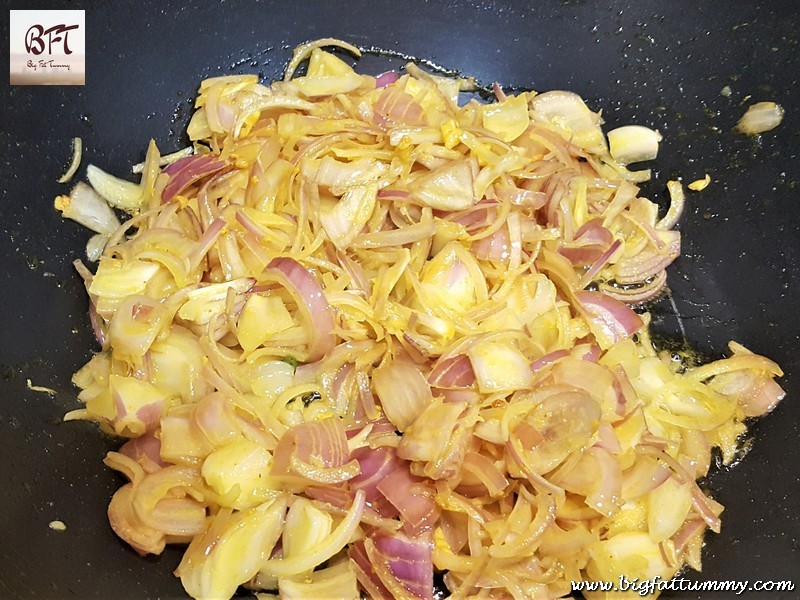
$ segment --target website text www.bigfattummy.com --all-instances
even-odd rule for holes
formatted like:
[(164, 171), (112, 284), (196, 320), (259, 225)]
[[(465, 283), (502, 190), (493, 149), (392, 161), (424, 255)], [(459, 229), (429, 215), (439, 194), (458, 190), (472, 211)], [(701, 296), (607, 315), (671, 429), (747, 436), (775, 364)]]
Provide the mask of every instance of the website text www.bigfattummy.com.
[(735, 581), (731, 580), (721, 581), (696, 581), (680, 578), (665, 580), (657, 576), (650, 579), (628, 578), (621, 574), (618, 581), (580, 581), (572, 582), (572, 591), (628, 592), (637, 594), (643, 597), (658, 592), (670, 591), (675, 592), (730, 592), (738, 595), (748, 592), (768, 592), (795, 591), (794, 581)]

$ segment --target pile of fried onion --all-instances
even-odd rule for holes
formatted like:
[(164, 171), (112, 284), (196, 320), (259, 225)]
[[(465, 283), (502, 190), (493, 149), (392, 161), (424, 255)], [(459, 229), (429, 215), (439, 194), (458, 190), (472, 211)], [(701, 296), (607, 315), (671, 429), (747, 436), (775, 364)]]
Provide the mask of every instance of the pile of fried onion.
[[(769, 412), (785, 394), (772, 378), (783, 374), (776, 364), (731, 341), (729, 357), (701, 366), (655, 349), (648, 335), (649, 315), (631, 309), (665, 290), (665, 269), (680, 252), (681, 184), (670, 182), (672, 206), (663, 218), (636, 185), (650, 177), (625, 165), (654, 157), (660, 135), (642, 127), (622, 128), (605, 137), (599, 116), (572, 92), (508, 94), (495, 85), (493, 103), (457, 102), (470, 80), (433, 76), (410, 63), (403, 74), (360, 75), (322, 45), (351, 45), (323, 39), (297, 49), (284, 80), (264, 87), (253, 74), (203, 80), (188, 131), (193, 147), (163, 158), (151, 141), (138, 185), (88, 166), (88, 180), (57, 200), (58, 209), (98, 232), (88, 246), (96, 271), (76, 262), (89, 294), (92, 324), (102, 349), (74, 376), (84, 406), (66, 418), (97, 421), (105, 431), (129, 440), (104, 460), (129, 480), (114, 494), (108, 513), (114, 531), (141, 554), (160, 554), (167, 544), (189, 544), (176, 574), (194, 598), (229, 598), (243, 585), (264, 598), (433, 598), (435, 573), (440, 573), (452, 598), (553, 598), (571, 594), (570, 581), (670, 577), (686, 565), (699, 569), (704, 531), (719, 531), (722, 508), (695, 483), (707, 473), (714, 447), (728, 463), (736, 456), (747, 418)], [(293, 78), (297, 65), (308, 59), (306, 74)], [(121, 226), (112, 207), (129, 215)]]

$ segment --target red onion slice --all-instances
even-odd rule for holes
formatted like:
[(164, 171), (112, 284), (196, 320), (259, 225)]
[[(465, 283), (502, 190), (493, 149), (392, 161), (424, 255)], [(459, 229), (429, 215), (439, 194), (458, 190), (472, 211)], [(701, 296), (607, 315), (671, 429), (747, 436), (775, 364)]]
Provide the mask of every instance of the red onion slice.
[(416, 364), (406, 360), (392, 360), (386, 362), (373, 371), (373, 386), (388, 419), (401, 432), (406, 430), (419, 416), (430, 402), (432, 398), (430, 386)]
[(282, 435), (274, 452), (272, 470), (277, 473), (288, 473), (292, 471), (293, 460), (309, 465), (313, 465), (322, 469), (332, 469), (343, 466), (349, 458), (349, 450), (344, 426), (340, 420), (331, 418), (316, 422), (300, 424), (292, 428)]
[(106, 347), (106, 337), (103, 325), (104, 321), (97, 312), (95, 303), (90, 298), (89, 307), (89, 317), (93, 332), (96, 340), (104, 350)]
[(215, 160), (212, 155), (195, 155), (178, 160), (163, 170), (170, 178), (162, 193), (162, 202), (167, 203), (193, 183), (220, 170), (227, 165), (224, 161)]
[(503, 262), (507, 261), (510, 257), (511, 248), (509, 239), (508, 228), (503, 226), (491, 235), (480, 239), (473, 246), (473, 252), (479, 259)]
[(704, 492), (693, 481), (692, 498), (692, 503), (695, 509), (712, 531), (719, 533), (721, 526), (721, 521), (718, 515), (712, 508), (712, 503), (716, 504), (713, 500), (706, 496)]
[(627, 501), (633, 501), (650, 492), (672, 476), (672, 473), (668, 467), (658, 461), (643, 457), (640, 457), (633, 466), (626, 470), (623, 475), (622, 490), (622, 497)]
[(574, 298), (578, 309), (585, 317), (593, 334), (601, 348), (606, 348), (627, 338), (640, 330), (644, 325), (641, 317), (625, 304), (602, 293), (585, 291), (574, 292)]
[(534, 361), (531, 365), (531, 370), (535, 373), (545, 368), (570, 355), (569, 351), (565, 349), (560, 349), (547, 354)]
[(428, 382), (434, 387), (446, 389), (462, 388), (472, 386), (475, 382), (475, 374), (471, 363), (468, 357), (463, 354), (437, 362), (432, 371), (428, 377)]
[(583, 276), (581, 280), (580, 287), (585, 288), (594, 278), (608, 263), (612, 256), (614, 255), (621, 245), (621, 240), (615, 240), (611, 245), (589, 268)]
[(614, 240), (610, 231), (603, 226), (601, 219), (594, 219), (586, 223), (575, 232), (575, 240), (560, 245), (558, 252), (569, 260), (574, 266), (587, 265), (592, 265), (605, 256), (609, 247)]
[(334, 321), (332, 310), (322, 289), (310, 272), (297, 261), (288, 257), (279, 257), (272, 260), (266, 270), (271, 272), (291, 292), (295, 295), (295, 299), (304, 315), (306, 322), (311, 325), (311, 338), (308, 350), (309, 355), (308, 360), (312, 362), (322, 358), (335, 347), (336, 337), (333, 331), (334, 327)]
[(378, 485), (391, 473), (400, 468), (400, 463), (393, 448), (385, 447), (373, 449), (366, 446), (353, 452), (353, 457), (359, 462), (361, 473), (349, 481), (353, 490), (364, 489), (368, 503), (384, 497), (378, 489)]
[(621, 491), (622, 479), (620, 462), (605, 449), (595, 446), (586, 450), (586, 455), (592, 457), (596, 463), (593, 472), (594, 484), (591, 491), (586, 497), (586, 504), (599, 512), (607, 516), (613, 515), (623, 503)]
[(687, 520), (679, 531), (672, 537), (676, 552), (680, 554), (690, 539), (698, 532), (704, 529), (706, 523), (700, 519)]
[(395, 82), (399, 79), (398, 73), (393, 70), (382, 73), (376, 77), (376, 88), (382, 88), (387, 86)]
[(352, 565), (359, 583), (366, 591), (369, 597), (375, 599), (387, 599), (392, 597), (392, 593), (389, 591), (375, 572), (366, 551), (364, 541), (360, 541), (349, 545), (348, 554)]
[(495, 82), (492, 87), (492, 90), (498, 102), (502, 102), (507, 99), (507, 96), (504, 92), (499, 84)]
[(384, 585), (395, 598), (413, 598), (433, 600), (433, 563), (432, 558), (433, 544), (431, 534), (415, 538), (411, 538), (400, 533), (390, 534), (380, 533), (365, 540), (366, 553), (370, 560), (375, 571)]
[(483, 454), (471, 451), (466, 453), (463, 465), (464, 470), (470, 473), (481, 482), (482, 485), (491, 497), (499, 497), (503, 495), (504, 490), (508, 487), (509, 483), (503, 472), (499, 469), (493, 461)]
[(240, 429), (233, 405), (220, 393), (212, 393), (198, 403), (194, 417), (196, 424), (210, 442), (215, 445), (221, 445), (240, 434)]
[(372, 123), (379, 126), (387, 126), (397, 122), (410, 125), (426, 125), (427, 121), (423, 108), (412, 96), (399, 87), (395, 86), (385, 87), (383, 93), (374, 105), (374, 111)]
[(768, 372), (749, 369), (719, 374), (713, 381), (713, 387), (719, 392), (725, 395), (734, 397), (742, 407), (746, 416), (761, 416), (772, 411), (785, 396), (785, 391), (774, 380)]
[(679, 231), (661, 231), (660, 236), (666, 237), (668, 241), (663, 249), (655, 250), (648, 248), (633, 257), (620, 260), (616, 265), (615, 276), (617, 283), (624, 285), (642, 283), (657, 275), (673, 262), (680, 254), (681, 239)]
[(142, 465), (146, 472), (151, 472), (159, 468), (166, 467), (169, 463), (162, 460), (160, 454), (161, 444), (159, 439), (155, 436), (153, 432), (148, 432), (141, 436), (128, 441), (119, 449), (119, 453), (124, 455), (138, 462)]
[(389, 474), (376, 486), (378, 491), (399, 511), (403, 519), (413, 532), (431, 527), (437, 521), (440, 511), (433, 498), (433, 490), (426, 480), (411, 475), (404, 460), (404, 463)]
[(659, 296), (666, 286), (667, 278), (666, 272), (662, 270), (646, 283), (639, 286), (632, 286), (620, 287), (601, 282), (598, 287), (604, 293), (629, 305), (637, 305)]
[(377, 196), (380, 199), (385, 199), (406, 200), (409, 196), (409, 192), (405, 190), (401, 190), (389, 188), (384, 188), (378, 191)]

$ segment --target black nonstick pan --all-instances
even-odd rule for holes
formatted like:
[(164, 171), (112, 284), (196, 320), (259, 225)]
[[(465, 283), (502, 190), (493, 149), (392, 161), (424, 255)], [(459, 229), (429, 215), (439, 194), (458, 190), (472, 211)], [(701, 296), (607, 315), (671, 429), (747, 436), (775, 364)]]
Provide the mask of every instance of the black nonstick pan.
[[(115, 537), (108, 525), (105, 508), (120, 479), (101, 464), (103, 455), (118, 445), (89, 423), (62, 423), (62, 414), (78, 405), (70, 376), (95, 350), (83, 288), (70, 263), (83, 254), (88, 233), (53, 210), (53, 197), (70, 189), (55, 183), (69, 159), (71, 137), (83, 137), (85, 165), (91, 162), (124, 177), (153, 137), (164, 153), (182, 147), (197, 83), (210, 75), (255, 72), (265, 81), (280, 76), (294, 45), (328, 35), (387, 52), (366, 54), (357, 68), (371, 74), (402, 66), (405, 54), (509, 88), (566, 89), (579, 93), (594, 110), (601, 109), (608, 128), (633, 122), (658, 129), (664, 136), (653, 179), (643, 190), (666, 206), (666, 181), (680, 175), (686, 183), (709, 174), (713, 183), (701, 193), (691, 194), (682, 222), (683, 256), (668, 270), (671, 294), (651, 306), (656, 330), (664, 344), (688, 339), (699, 353), (715, 358), (732, 338), (777, 361), (785, 371), (786, 398), (776, 411), (751, 427), (745, 459), (731, 469), (716, 469), (706, 484), (725, 507), (722, 533), (707, 536), (703, 573), (687, 573), (691, 580), (794, 581), (795, 591), (744, 594), (749, 598), (800, 598), (800, 271), (800, 107), (797, 80), (800, 69), (800, 3), (788, 1), (536, 1), (455, 0), (398, 2), (387, 0), (264, 2), (187, 0), (80, 2), (53, 0), (49, 2), (13, 2), (5, 8), (86, 9), (86, 86), (16, 87), (2, 82), (0, 117), (0, 311), (0, 598), (183, 598), (180, 582), (171, 575), (181, 555), (174, 549), (157, 558), (141, 558)], [(781, 103), (787, 113), (782, 124), (773, 131), (752, 139), (732, 131), (748, 103), (765, 100)], [(27, 381), (56, 389), (54, 397), (27, 389)], [(49, 528), (53, 519), (67, 524), (64, 532)], [(684, 599), (727, 595), (670, 594)], [(9, 36), (3, 9), (3, 40)]]

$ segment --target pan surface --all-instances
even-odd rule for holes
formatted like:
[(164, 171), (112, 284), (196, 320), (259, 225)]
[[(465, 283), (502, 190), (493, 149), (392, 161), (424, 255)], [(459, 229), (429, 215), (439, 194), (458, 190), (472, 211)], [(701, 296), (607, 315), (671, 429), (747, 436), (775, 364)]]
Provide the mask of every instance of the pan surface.
[[(692, 194), (680, 226), (684, 254), (668, 271), (673, 303), (664, 298), (652, 307), (657, 333), (679, 342), (684, 332), (695, 348), (710, 357), (722, 354), (731, 338), (777, 361), (785, 370), (786, 401), (750, 430), (751, 448), (741, 465), (715, 472), (705, 484), (725, 507), (722, 533), (707, 537), (703, 574), (687, 574), (692, 580), (794, 580), (796, 591), (763, 596), (790, 599), (800, 594), (800, 357), (800, 313), (796, 308), (800, 290), (800, 190), (798, 73), (800, 69), (800, 2), (541, 1), (445, 0), (440, 2), (355, 0), (347, 2), (120, 1), (97, 3), (54, 1), (46, 3), (12, 2), (9, 8), (86, 9), (86, 86), (1, 87), (0, 160), (0, 304), (4, 314), (0, 350), (0, 598), (182, 598), (181, 583), (171, 575), (181, 554), (170, 549), (161, 557), (140, 558), (114, 536), (104, 512), (121, 479), (100, 464), (105, 453), (119, 445), (88, 423), (61, 423), (63, 413), (78, 406), (70, 375), (87, 360), (95, 347), (86, 312), (88, 303), (70, 261), (81, 256), (89, 233), (52, 210), (53, 197), (70, 189), (55, 183), (69, 157), (71, 137), (81, 136), (85, 147), (81, 178), (89, 162), (123, 177), (141, 159), (149, 137), (165, 152), (180, 149), (198, 81), (211, 75), (256, 72), (265, 81), (280, 76), (294, 45), (325, 36), (422, 58), (475, 77), (483, 83), (543, 90), (568, 89), (581, 94), (592, 109), (602, 109), (608, 128), (636, 122), (660, 130), (665, 137), (646, 195), (666, 205), (666, 180), (681, 175), (685, 182), (710, 174), (713, 183), (701, 193)], [(731, 131), (749, 101), (775, 100), (787, 110), (783, 124), (756, 140)], [(366, 55), (357, 69), (374, 74), (405, 63), (397, 57)], [(26, 380), (56, 389), (55, 398), (28, 390)], [(67, 531), (54, 531), (47, 524), (59, 518)]]

